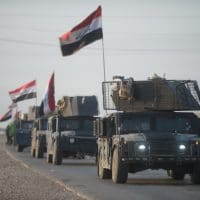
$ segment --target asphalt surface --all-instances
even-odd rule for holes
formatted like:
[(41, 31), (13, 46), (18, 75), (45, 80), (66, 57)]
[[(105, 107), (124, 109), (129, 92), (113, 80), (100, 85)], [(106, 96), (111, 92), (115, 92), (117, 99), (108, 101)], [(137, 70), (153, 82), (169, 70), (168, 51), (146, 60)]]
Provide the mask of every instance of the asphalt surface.
[(55, 166), (51, 164), (47, 164), (45, 159), (36, 159), (31, 157), (28, 149), (21, 153), (17, 153), (12, 147), (7, 147), (8, 151), (16, 158), (21, 160), (25, 163), (30, 167), (37, 171), (46, 175), (54, 180), (64, 184), (71, 190), (75, 192), (81, 196), (88, 199), (111, 200), (123, 199), (146, 200), (180, 200), (178, 199), (185, 200), (191, 199), (194, 200), (200, 200), (200, 185), (192, 185), (189, 175), (188, 177), (187, 175), (184, 181), (177, 181), (173, 180), (167, 176), (165, 171), (161, 170), (146, 170), (146, 171), (134, 174), (129, 174), (128, 182), (125, 184), (115, 184), (110, 180), (102, 180), (97, 177), (96, 170), (95, 161), (92, 159), (77, 160), (71, 159), (64, 159), (62, 166)]
[(12, 154), (8, 154), (5, 149), (5, 144), (4, 137), (0, 136), (0, 200), (58, 200), (64, 200), (68, 199), (73, 200), (82, 200), (84, 199), (76, 194), (76, 193), (68, 191), (64, 184), (58, 183), (48, 177), (43, 175), (37, 171), (29, 167), (21, 161), (16, 159)]

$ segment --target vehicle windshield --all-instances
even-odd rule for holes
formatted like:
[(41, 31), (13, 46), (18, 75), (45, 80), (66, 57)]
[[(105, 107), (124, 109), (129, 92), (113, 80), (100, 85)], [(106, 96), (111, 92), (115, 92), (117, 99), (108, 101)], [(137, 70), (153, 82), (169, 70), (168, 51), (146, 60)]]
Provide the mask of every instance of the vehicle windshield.
[(73, 120), (71, 119), (62, 119), (60, 120), (59, 121), (59, 127), (61, 131), (70, 130), (77, 130), (79, 127), (79, 121), (74, 119)]
[(32, 129), (33, 125), (33, 124), (34, 123), (30, 122), (26, 121), (28, 122), (22, 122), (21, 124), (21, 128), (24, 129)]
[(93, 132), (93, 120), (84, 120), (82, 121), (81, 122), (81, 129), (85, 131), (92, 132)]
[(59, 125), (60, 131), (75, 130), (81, 132), (92, 132), (93, 130), (93, 120), (83, 119), (61, 119)]
[(188, 133), (195, 131), (194, 130), (193, 124), (191, 119), (188, 117), (178, 117), (180, 116), (173, 117), (169, 117), (161, 116), (156, 118), (156, 127), (155, 127), (157, 131), (168, 132)]
[(40, 124), (40, 130), (47, 130), (48, 126), (48, 120), (46, 119), (41, 119)]
[(138, 132), (143, 132), (150, 131), (150, 119), (149, 117), (139, 116), (135, 116), (133, 117), (125, 117), (120, 121), (122, 121), (121, 124), (121, 132), (122, 134)]

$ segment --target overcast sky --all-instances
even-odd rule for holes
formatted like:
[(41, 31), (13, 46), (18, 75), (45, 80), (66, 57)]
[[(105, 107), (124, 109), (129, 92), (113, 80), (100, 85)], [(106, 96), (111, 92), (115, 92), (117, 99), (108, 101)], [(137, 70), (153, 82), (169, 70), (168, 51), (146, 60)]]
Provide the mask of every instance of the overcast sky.
[[(123, 75), (127, 77), (132, 77), (136, 80), (143, 80), (155, 73), (161, 76), (165, 74), (167, 79), (194, 79), (200, 82), (200, 0), (101, 0), (103, 1), (92, 0), (0, 0), (0, 79), (1, 83), (0, 92), (0, 115), (6, 112), (11, 101), (7, 91), (12, 90), (33, 79), (37, 79), (37, 87), (38, 95), (37, 104), (40, 104), (48, 79), (53, 70), (55, 71), (55, 95), (57, 100), (64, 95), (89, 95), (93, 94), (97, 95), (99, 99), (101, 113), (102, 109), (101, 84), (103, 77), (102, 42), (100, 40), (82, 49), (74, 55), (66, 57), (62, 57), (58, 41), (58, 37), (69, 30), (76, 25), (97, 8), (98, 4), (102, 6), (106, 69), (106, 74), (107, 80), (111, 79), (113, 75)], [(35, 100), (30, 100), (19, 103), (19, 109), (25, 112), (28, 110), (28, 106), (35, 104)]]

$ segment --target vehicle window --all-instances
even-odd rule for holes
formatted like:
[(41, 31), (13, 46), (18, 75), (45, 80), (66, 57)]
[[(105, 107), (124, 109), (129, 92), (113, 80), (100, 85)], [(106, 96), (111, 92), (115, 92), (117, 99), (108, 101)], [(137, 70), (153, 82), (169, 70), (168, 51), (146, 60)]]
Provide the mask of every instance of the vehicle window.
[(39, 122), (37, 121), (35, 121), (33, 127), (37, 130), (39, 130)]
[(93, 135), (93, 120), (81, 120), (80, 123), (80, 127), (77, 134), (80, 135)]
[(52, 131), (55, 132), (56, 132), (56, 123), (57, 121), (55, 117), (53, 120), (52, 118)]
[(137, 117), (133, 116), (135, 117), (124, 118), (122, 121), (121, 125), (121, 129), (122, 133), (140, 132), (150, 131), (150, 118), (148, 117)]
[(87, 131), (92, 131), (93, 129), (93, 121), (91, 120), (83, 120), (81, 123), (81, 127), (80, 128)]
[(79, 129), (80, 124), (78, 120), (74, 119), (73, 120), (71, 119), (61, 119), (59, 122), (59, 127), (61, 131), (70, 130), (75, 130)]
[(20, 126), (20, 121), (16, 121), (15, 124), (17, 129), (18, 129), (22, 128)]
[(48, 126), (48, 122), (47, 119), (42, 119), (41, 122), (40, 127), (41, 125), (40, 129), (43, 130), (47, 130)]
[(23, 129), (32, 129), (33, 125), (33, 123), (31, 122), (22, 122), (21, 127)]
[(162, 117), (164, 116), (156, 118), (156, 130), (159, 131), (172, 132), (176, 132), (183, 133), (192, 132), (194, 127), (193, 126), (191, 119), (187, 117), (174, 117), (168, 118), (170, 117)]

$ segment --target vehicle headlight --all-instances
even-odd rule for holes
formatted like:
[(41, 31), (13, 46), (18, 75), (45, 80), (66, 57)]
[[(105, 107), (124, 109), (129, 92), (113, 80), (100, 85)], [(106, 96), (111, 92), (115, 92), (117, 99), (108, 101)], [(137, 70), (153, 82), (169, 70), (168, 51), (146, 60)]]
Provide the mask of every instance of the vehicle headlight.
[(75, 138), (70, 138), (69, 140), (70, 144), (76, 143), (75, 142)]
[(144, 144), (140, 144), (139, 146), (138, 144), (138, 148), (141, 152), (142, 151), (146, 150), (146, 146)]
[(180, 144), (179, 146), (179, 150), (184, 151), (186, 148), (187, 147), (183, 144)]

